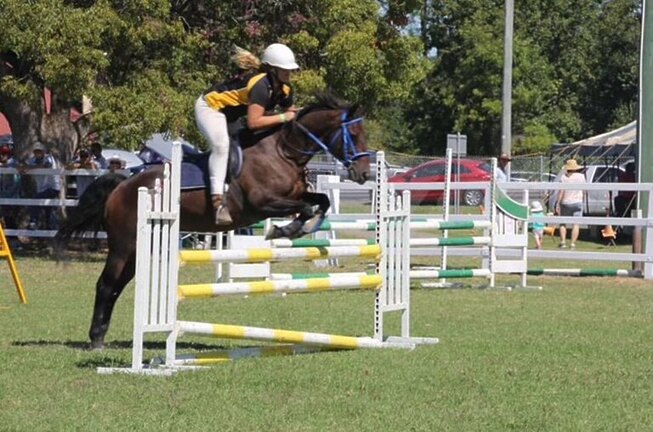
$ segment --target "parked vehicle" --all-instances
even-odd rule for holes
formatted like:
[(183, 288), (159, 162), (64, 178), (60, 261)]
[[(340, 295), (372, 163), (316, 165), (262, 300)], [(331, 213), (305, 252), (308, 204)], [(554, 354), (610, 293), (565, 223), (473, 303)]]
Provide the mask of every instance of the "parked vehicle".
[(551, 182), (556, 180), (556, 176), (547, 172), (525, 171), (517, 171), (511, 170), (510, 182)]
[[(589, 216), (607, 216), (612, 209), (611, 205), (618, 192), (610, 189), (601, 191), (586, 191), (584, 202), (583, 214)], [(583, 172), (588, 183), (615, 183), (619, 182), (619, 178), (625, 171), (624, 167), (611, 165), (598, 165), (586, 165)], [(550, 210), (554, 210), (559, 191), (552, 191), (550, 195), (548, 205)], [(561, 170), (556, 176), (555, 181), (559, 182), (565, 170)]]
[(132, 152), (126, 150), (118, 149), (102, 149), (102, 156), (108, 161), (113, 158), (116, 158), (121, 160), (123, 164), (123, 168), (134, 172), (138, 172), (144, 164), (144, 161)]
[[(314, 182), (318, 175), (337, 175), (341, 177), (341, 181), (347, 181), (349, 173), (342, 163), (334, 158), (327, 158), (327, 160), (311, 160), (307, 166), (309, 173), (309, 179)], [(386, 171), (388, 176), (390, 177), (397, 174), (406, 172), (411, 168), (403, 167), (398, 165), (388, 164)], [(375, 157), (373, 153), (370, 159), (370, 170), (371, 180), (375, 179), (376, 171)]]
[(149, 140), (145, 142), (137, 156), (147, 164), (160, 164), (171, 160), (172, 154), (172, 147), (174, 142), (180, 142), (182, 145), (182, 151), (184, 155), (196, 155), (200, 152), (190, 143), (181, 139), (172, 139), (165, 134), (159, 133), (151, 136)]
[[(413, 183), (444, 183), (446, 171), (446, 160), (442, 159), (438, 159), (424, 163), (403, 173), (390, 177), (388, 181), (392, 183), (400, 182)], [(466, 158), (460, 160), (460, 166), (457, 160), (453, 161), (452, 165), (451, 180), (465, 182), (478, 182), (489, 181), (491, 178), (491, 167), (487, 162)], [(444, 192), (441, 190), (411, 190), (411, 202), (414, 204), (433, 204), (442, 202)], [(484, 193), (482, 190), (462, 190), (459, 194), (461, 202), (469, 206), (477, 206), (483, 203)], [(456, 195), (452, 190), (452, 198)]]

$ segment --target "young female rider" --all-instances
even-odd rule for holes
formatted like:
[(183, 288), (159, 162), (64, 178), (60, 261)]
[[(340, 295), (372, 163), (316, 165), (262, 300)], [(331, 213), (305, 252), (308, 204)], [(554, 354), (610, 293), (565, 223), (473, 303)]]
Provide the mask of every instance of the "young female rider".
[[(241, 49), (234, 55), (233, 59), (242, 72), (228, 81), (212, 86), (197, 99), (195, 106), (196, 121), (200, 131), (212, 147), (209, 162), (210, 190), (215, 211), (217, 225), (229, 225), (232, 221), (224, 198), (229, 146), (228, 125), (239, 120), (246, 115), (247, 128), (254, 130), (268, 128), (292, 120), (295, 116), (295, 110), (293, 106), (293, 93), (290, 83), (291, 72), (299, 68), (295, 60), (294, 54), (286, 45), (275, 43), (266, 48), (260, 61), (250, 53)], [(279, 114), (270, 114), (278, 106), (285, 112)]]

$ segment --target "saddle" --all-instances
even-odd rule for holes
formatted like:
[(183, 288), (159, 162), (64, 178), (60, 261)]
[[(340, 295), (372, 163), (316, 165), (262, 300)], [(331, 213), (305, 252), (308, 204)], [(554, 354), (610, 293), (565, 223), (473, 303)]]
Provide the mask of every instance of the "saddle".
[[(279, 127), (271, 128), (267, 130), (259, 132), (254, 132), (247, 128), (239, 122), (234, 122), (238, 124), (229, 127), (230, 141), (227, 174), (225, 180), (226, 185), (238, 178), (242, 169), (243, 159), (243, 150), (252, 146), (264, 138), (271, 135), (277, 131)], [(181, 174), (181, 190), (192, 190), (209, 188), (209, 183), (208, 160), (211, 152), (204, 152), (196, 155), (185, 155), (182, 161)]]

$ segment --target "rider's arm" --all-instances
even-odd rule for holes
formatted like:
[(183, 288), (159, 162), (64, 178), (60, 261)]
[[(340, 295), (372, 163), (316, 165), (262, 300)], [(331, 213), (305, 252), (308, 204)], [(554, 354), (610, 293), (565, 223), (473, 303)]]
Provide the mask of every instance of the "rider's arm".
[(265, 108), (260, 105), (251, 103), (248, 105), (247, 118), (247, 128), (254, 130), (266, 128), (278, 125), (284, 123), (293, 119), (296, 113), (292, 112), (288, 112), (281, 114), (265, 115)]
[[(249, 101), (247, 115), (247, 127), (252, 130), (262, 129), (276, 126), (289, 121), (295, 118), (295, 111), (289, 111), (279, 114), (266, 115), (265, 107), (270, 105), (270, 97), (268, 87), (265, 80), (260, 80), (251, 87), (249, 94)], [(283, 99), (279, 105), (283, 110), (285, 107), (292, 106), (292, 99), (290, 86), (288, 87), (289, 95)]]

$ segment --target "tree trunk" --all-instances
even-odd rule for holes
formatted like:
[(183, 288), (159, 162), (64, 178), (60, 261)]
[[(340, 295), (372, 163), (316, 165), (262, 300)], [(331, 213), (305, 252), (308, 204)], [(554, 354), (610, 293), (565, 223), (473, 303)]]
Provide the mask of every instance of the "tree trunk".
[(76, 122), (71, 121), (70, 116), (71, 109), (58, 102), (53, 95), (50, 113), (45, 113), (45, 101), (41, 98), (40, 106), (36, 109), (26, 103), (7, 96), (0, 96), (0, 106), (10, 125), (12, 132), (16, 158), (23, 159), (30, 156), (31, 147), (37, 142), (44, 144), (58, 160), (64, 163), (71, 161), (74, 150), (79, 144), (84, 133), (88, 128), (88, 119), (82, 117)]
[(2, 96), (0, 99), (0, 106), (10, 126), (14, 143), (14, 154), (17, 159), (23, 159), (29, 156), (30, 147), (39, 140), (40, 120), (42, 116), (39, 111), (33, 109), (26, 103), (10, 97)]

